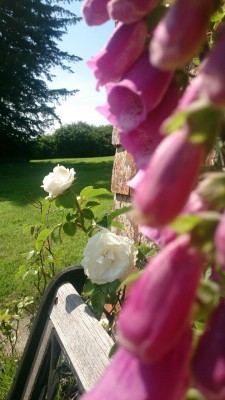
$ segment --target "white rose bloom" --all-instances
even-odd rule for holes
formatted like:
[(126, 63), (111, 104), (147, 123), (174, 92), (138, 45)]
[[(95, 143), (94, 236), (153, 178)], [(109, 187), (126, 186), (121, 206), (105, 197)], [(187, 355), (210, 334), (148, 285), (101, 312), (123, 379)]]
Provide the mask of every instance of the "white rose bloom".
[(75, 173), (74, 168), (69, 169), (62, 166), (58, 165), (52, 170), (54, 171), (48, 174), (48, 175), (44, 177), (42, 186), (45, 191), (49, 193), (49, 194), (50, 195), (45, 198), (53, 198), (61, 194), (67, 189), (71, 186), (75, 178), (74, 177)]
[(121, 281), (128, 277), (136, 261), (136, 256), (137, 252), (134, 247), (133, 242), (126, 237), (119, 236), (112, 233), (108, 229), (103, 229), (88, 240), (88, 242), (83, 254), (84, 259), (80, 262), (84, 268), (85, 273), (93, 283), (104, 284), (113, 281), (117, 279)]

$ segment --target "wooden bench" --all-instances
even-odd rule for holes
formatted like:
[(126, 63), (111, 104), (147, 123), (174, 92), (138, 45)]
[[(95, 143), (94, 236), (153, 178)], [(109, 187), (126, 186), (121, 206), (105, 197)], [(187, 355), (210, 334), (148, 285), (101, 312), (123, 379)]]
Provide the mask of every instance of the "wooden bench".
[(59, 386), (62, 382), (64, 377), (65, 382), (73, 376), (75, 380), (75, 390), (77, 394), (70, 398), (75, 399), (80, 394), (91, 389), (102, 374), (109, 362), (108, 354), (113, 344), (112, 340), (84, 303), (80, 296), (85, 280), (83, 268), (79, 266), (67, 268), (55, 277), (45, 293), (19, 365), (18, 370), (7, 399), (12, 400), (52, 400), (56, 398)]

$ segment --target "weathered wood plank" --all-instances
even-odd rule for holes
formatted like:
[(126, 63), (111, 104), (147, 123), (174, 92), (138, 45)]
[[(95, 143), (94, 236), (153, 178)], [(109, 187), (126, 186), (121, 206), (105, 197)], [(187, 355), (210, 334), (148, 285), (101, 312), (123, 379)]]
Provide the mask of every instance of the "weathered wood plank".
[(104, 371), (109, 362), (108, 354), (113, 344), (113, 341), (95, 318), (88, 308), (83, 302), (79, 295), (71, 284), (66, 284), (60, 287), (56, 295), (56, 300), (53, 306), (50, 314), (50, 318), (57, 332), (60, 342), (71, 362), (78, 378), (85, 391), (90, 390), (95, 384)]

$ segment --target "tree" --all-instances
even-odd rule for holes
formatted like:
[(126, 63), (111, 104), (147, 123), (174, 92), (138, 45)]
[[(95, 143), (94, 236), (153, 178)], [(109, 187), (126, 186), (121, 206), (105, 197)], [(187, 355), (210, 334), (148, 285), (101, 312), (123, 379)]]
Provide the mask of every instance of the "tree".
[(80, 19), (73, 13), (63, 7), (58, 3), (70, 3), (72, 0), (0, 0), (0, 117), (1, 149), (3, 154), (7, 151), (10, 144), (18, 142), (26, 143), (32, 138), (39, 136), (55, 119), (59, 119), (55, 112), (55, 103), (59, 101), (60, 97), (74, 94), (77, 90), (69, 90), (62, 88), (53, 90), (49, 89), (46, 82), (54, 79), (50, 68), (58, 66), (65, 70), (72, 71), (68, 63), (82, 60), (78, 57), (60, 50), (57, 43), (67, 31), (68, 25), (77, 23)]

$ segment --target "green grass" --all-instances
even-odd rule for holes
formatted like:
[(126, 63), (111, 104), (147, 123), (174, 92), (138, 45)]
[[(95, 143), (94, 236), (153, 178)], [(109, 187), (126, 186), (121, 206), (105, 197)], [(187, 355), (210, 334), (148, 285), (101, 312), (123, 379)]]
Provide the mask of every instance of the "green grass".
[[(22, 295), (31, 294), (31, 288), (29, 282), (21, 279), (15, 281), (15, 274), (22, 261), (21, 254), (32, 249), (34, 240), (28, 233), (23, 233), (23, 227), (37, 222), (39, 217), (38, 211), (33, 205), (38, 201), (43, 200), (46, 194), (41, 187), (43, 177), (52, 171), (53, 167), (59, 163), (68, 168), (74, 167), (76, 174), (76, 178), (74, 189), (77, 194), (86, 186), (91, 185), (97, 188), (104, 187), (110, 190), (113, 157), (105, 157), (101, 158), (77, 159), (65, 159), (33, 161), (22, 164), (0, 164), (0, 180), (1, 184), (0, 193), (0, 287), (0, 307), (11, 299), (17, 299)], [(85, 236), (79, 233), (72, 237), (65, 237), (65, 241), (63, 241), (63, 249), (65, 253), (63, 267), (68, 265), (80, 263), (84, 246), (86, 242)], [(108, 195), (100, 196), (101, 206), (99, 213), (103, 214), (112, 208), (112, 202), (113, 196), (110, 192)]]

